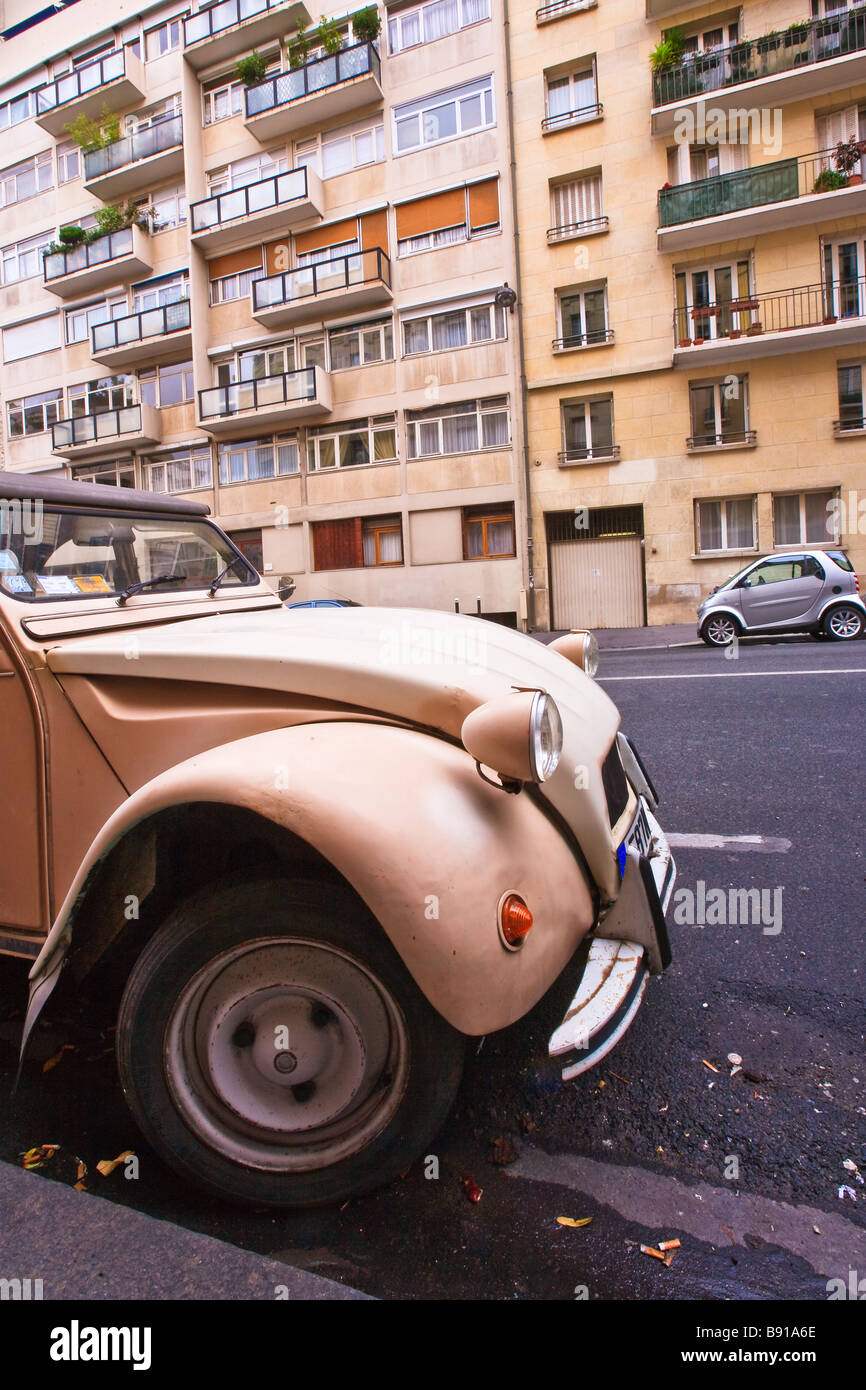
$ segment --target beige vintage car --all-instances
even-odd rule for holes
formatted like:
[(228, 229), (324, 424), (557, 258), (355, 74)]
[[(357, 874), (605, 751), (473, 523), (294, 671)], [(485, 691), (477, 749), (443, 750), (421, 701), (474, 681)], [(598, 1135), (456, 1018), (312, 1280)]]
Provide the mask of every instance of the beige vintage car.
[(130, 1108), (152, 1147), (184, 1178), (215, 1195), (261, 1205), (308, 1206), (341, 1199), (389, 1180), (426, 1152), (458, 1089), (465, 1040), (513, 1025), (568, 971), (574, 1000), (549, 1042), (552, 1062), (567, 1080), (603, 1057), (631, 1023), (650, 974), (662, 971), (670, 958), (664, 917), (675, 876), (652, 786), (610, 700), (590, 678), (594, 640), (578, 633), (549, 646), (495, 625), (439, 612), (365, 608), (288, 611), (199, 504), (121, 489), (5, 473), (0, 490), (0, 700), (4, 733), (0, 951), (34, 958), (24, 1046), (47, 999), (90, 998), (116, 1022), (118, 1069)]

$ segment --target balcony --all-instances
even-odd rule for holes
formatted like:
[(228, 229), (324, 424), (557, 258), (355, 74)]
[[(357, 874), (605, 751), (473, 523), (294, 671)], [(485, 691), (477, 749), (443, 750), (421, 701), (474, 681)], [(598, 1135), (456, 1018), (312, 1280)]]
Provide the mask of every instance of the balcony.
[(614, 343), (614, 331), (610, 329), (597, 329), (585, 333), (552, 340), (552, 352), (556, 354), (578, 349), (584, 349), (602, 345), (609, 345)]
[(549, 134), (559, 130), (591, 122), (603, 118), (604, 108), (602, 103), (596, 103), (577, 109), (550, 115), (542, 119), (542, 134)]
[(227, 59), (234, 58), (275, 40), (295, 29), (299, 22), (309, 25), (311, 17), (304, 4), (282, 0), (227, 0), (202, 10), (184, 19), (184, 56), (195, 72)]
[(234, 189), (193, 204), (190, 208), (192, 241), (207, 253), (236, 246), (272, 233), (282, 232), (319, 220), (323, 214), (324, 202), (321, 181), (315, 170), (302, 167)]
[(721, 448), (733, 449), (740, 448), (752, 448), (757, 446), (757, 436), (756, 431), (751, 429), (739, 430), (732, 429), (715, 434), (702, 434), (688, 437), (686, 441), (687, 452), (698, 452)]
[(819, 284), (793, 288), (777, 293), (766, 293), (692, 309), (680, 308), (674, 314), (674, 364), (691, 368), (697, 363), (719, 363), (743, 357), (769, 356), (861, 343), (866, 333), (866, 280), (862, 279), (827, 285)]
[(103, 148), (84, 154), (84, 188), (105, 201), (147, 190), (162, 181), (182, 173), (184, 165), (182, 117), (175, 116), (137, 131)]
[(602, 444), (597, 446), (573, 447), (561, 452), (557, 456), (558, 468), (564, 468), (603, 462), (614, 462), (619, 461), (621, 453), (620, 446), (612, 444)]
[(98, 413), (82, 415), (59, 421), (52, 426), (52, 453), (68, 459), (94, 458), (139, 446), (148, 446), (161, 442), (161, 423), (158, 411), (149, 405), (133, 405)]
[(856, 175), (843, 187), (814, 192), (816, 181), (832, 182), (835, 175), (833, 151), (791, 158), (662, 189), (658, 196), (658, 250), (663, 251), (685, 249), (775, 230), (854, 215), (862, 215), (866, 208), (866, 187)]
[(770, 34), (709, 53), (699, 54), (653, 75), (652, 134), (671, 134), (680, 111), (697, 108), (710, 94), (713, 109), (729, 110), (733, 107), (769, 108), (786, 102), (799, 101), (851, 86), (858, 81), (863, 69), (863, 55), (866, 50), (866, 6), (853, 11), (810, 21), (783, 33)]
[(609, 216), (600, 216), (574, 223), (563, 224), (547, 230), (547, 240), (549, 245), (564, 241), (581, 238), (585, 236), (601, 234), (609, 230)]
[(327, 415), (332, 409), (330, 376), (317, 365), (286, 373), (199, 391), (199, 408), (202, 427), (214, 435), (249, 434), (253, 415), (256, 428), (279, 428)]
[(597, 7), (598, 0), (552, 0), (552, 2), (544, 5), (536, 10), (536, 26), (542, 26), (560, 18), (581, 11), (593, 9)]
[(358, 309), (388, 303), (392, 298), (389, 257), (378, 248), (333, 259), (254, 281), (252, 287), (252, 316), (267, 328), (299, 323), (315, 318), (351, 313)]
[(850, 435), (855, 436), (866, 433), (866, 418), (862, 414), (852, 413), (833, 421), (832, 426), (834, 436), (840, 438)]
[(359, 43), (340, 50), (337, 54), (309, 62), (297, 69), (282, 73), (246, 91), (246, 127), (263, 143), (308, 127), (319, 126), (333, 117), (341, 116), (382, 101), (381, 62), (377, 49), (370, 43)]
[(45, 256), (43, 263), (43, 282), (45, 289), (64, 299), (99, 290), (141, 277), (152, 270), (152, 261), (148, 236), (138, 227), (132, 226), (102, 237), (88, 245), (81, 245), (69, 251)]
[(159, 361), (173, 359), (181, 362), (192, 356), (192, 344), (190, 302), (188, 298), (96, 325), (91, 330), (91, 356), (93, 360), (113, 368), (124, 368), (142, 363), (152, 364)]
[(82, 115), (90, 119), (97, 118), (106, 105), (110, 111), (123, 111), (143, 100), (147, 91), (143, 63), (127, 49), (123, 49), (76, 68), (69, 73), (39, 88), (36, 93), (36, 124), (55, 137), (63, 136), (66, 125)]

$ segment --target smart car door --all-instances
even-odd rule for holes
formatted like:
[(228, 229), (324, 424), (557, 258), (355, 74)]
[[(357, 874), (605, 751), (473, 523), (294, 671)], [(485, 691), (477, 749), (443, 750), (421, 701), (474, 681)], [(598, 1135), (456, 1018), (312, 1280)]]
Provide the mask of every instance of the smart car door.
[(808, 573), (803, 556), (778, 556), (766, 561), (750, 572), (741, 591), (741, 602), (749, 627), (754, 628), (793, 623), (803, 619), (815, 602), (822, 587), (822, 581), (810, 567)]

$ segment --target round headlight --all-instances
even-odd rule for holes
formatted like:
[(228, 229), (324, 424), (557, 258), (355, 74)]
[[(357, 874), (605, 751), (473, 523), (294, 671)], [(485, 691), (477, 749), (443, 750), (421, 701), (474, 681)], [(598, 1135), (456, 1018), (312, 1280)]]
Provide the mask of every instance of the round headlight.
[(595, 677), (599, 664), (599, 651), (597, 639), (592, 632), (575, 630), (549, 643), (549, 649), (558, 652), (583, 670), (586, 675)]
[(537, 692), (533, 703), (530, 720), (530, 747), (535, 781), (544, 782), (552, 775), (558, 764), (562, 749), (563, 735), (562, 721), (557, 706), (550, 696), (541, 692)]

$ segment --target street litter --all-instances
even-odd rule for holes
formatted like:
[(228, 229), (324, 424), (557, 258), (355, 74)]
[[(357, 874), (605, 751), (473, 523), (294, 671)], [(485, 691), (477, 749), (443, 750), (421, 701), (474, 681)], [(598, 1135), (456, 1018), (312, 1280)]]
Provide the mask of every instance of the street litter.
[(53, 1157), (60, 1147), (58, 1144), (45, 1144), (30, 1149), (24, 1153), (19, 1154), (20, 1166), (26, 1170), (31, 1170), (40, 1168)]
[(669, 1241), (661, 1242), (658, 1248), (653, 1247), (641, 1244), (640, 1247), (641, 1252), (659, 1260), (667, 1267), (669, 1268), (672, 1263), (678, 1248), (680, 1248), (680, 1242), (678, 1239)]
[(483, 1191), (475, 1182), (471, 1177), (464, 1177), (461, 1181), (465, 1193), (469, 1201), (476, 1202), (480, 1201)]
[(560, 1225), (572, 1228), (579, 1228), (587, 1226), (593, 1221), (592, 1217), (577, 1219), (564, 1216), (560, 1216), (555, 1219)]
[(83, 1191), (86, 1190), (85, 1180), (88, 1172), (87, 1166), (82, 1159), (75, 1155), (76, 1171), (76, 1180), (73, 1186), (75, 1190)]
[(623, 1077), (616, 1073), (610, 1072), (609, 1074), (616, 1079), (620, 1081), (624, 1084), (629, 1085), (630, 1083), (628, 1079)]
[(666, 1241), (660, 1242), (658, 1248), (663, 1251), (665, 1251), (680, 1248), (681, 1244), (679, 1238)]
[(702, 1059), (703, 1065), (715, 1073), (718, 1073), (718, 1068), (705, 1059)]
[(96, 1167), (98, 1172), (104, 1177), (109, 1176), (120, 1164), (124, 1163), (126, 1159), (134, 1155), (134, 1151), (130, 1150), (124, 1150), (118, 1157), (113, 1160), (102, 1160), (97, 1163)]
[(48, 1058), (44, 1063), (42, 1069), (43, 1073), (50, 1071), (61, 1061), (65, 1052), (76, 1050), (74, 1044), (68, 1043), (64, 1043), (53, 1056)]
[(855, 1191), (849, 1186), (843, 1185), (838, 1188), (838, 1198), (844, 1200), (846, 1195), (850, 1197), (852, 1201), (857, 1202), (857, 1197)]
[(843, 1161), (842, 1165), (847, 1171), (853, 1175), (858, 1182), (862, 1184), (864, 1183), (864, 1179), (856, 1163), (853, 1160), (847, 1159)]
[(742, 1056), (735, 1052), (732, 1052), (727, 1055), (727, 1059), (733, 1066), (741, 1067), (743, 1059)]

